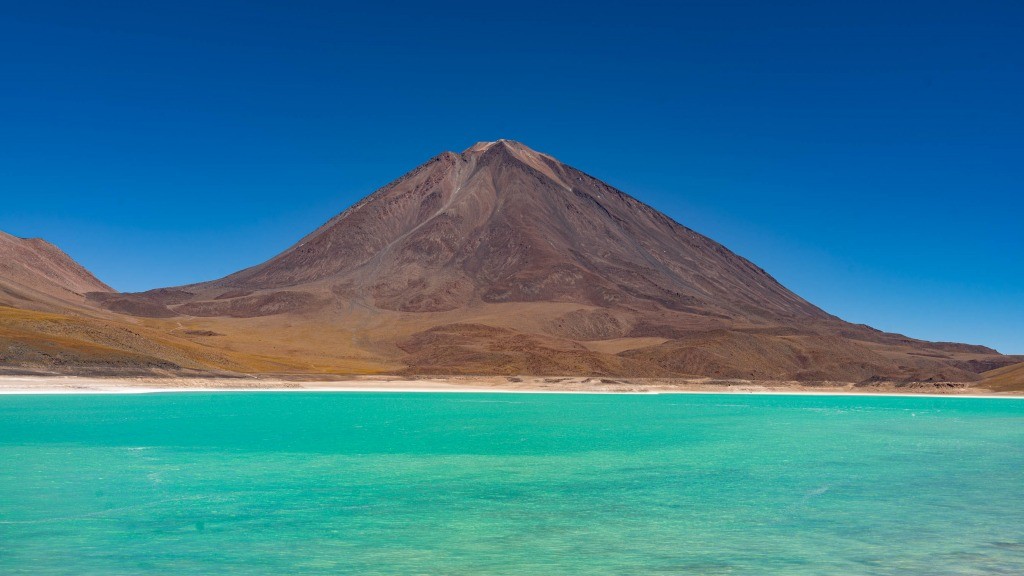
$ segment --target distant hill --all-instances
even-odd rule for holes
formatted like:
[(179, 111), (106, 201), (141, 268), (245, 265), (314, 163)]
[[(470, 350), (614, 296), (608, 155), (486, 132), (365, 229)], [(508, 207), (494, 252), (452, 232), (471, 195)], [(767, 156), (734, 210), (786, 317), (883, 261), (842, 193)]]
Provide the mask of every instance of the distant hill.
[(28, 239), (19, 238), (0, 231), (0, 304), (45, 307), (58, 307), (70, 304), (79, 305), (85, 303), (85, 294), (91, 292), (113, 292), (111, 288), (99, 280), (57, 247), (41, 239), (36, 238)]
[(21, 239), (0, 231), (0, 373), (34, 373), (67, 372), (81, 374), (174, 374), (191, 371), (199, 373), (237, 369), (243, 366), (217, 352), (204, 349), (189, 340), (175, 336), (164, 326), (150, 327), (132, 317), (120, 316), (95, 308), (86, 298), (87, 294), (115, 294), (113, 290), (55, 246), (41, 239)]

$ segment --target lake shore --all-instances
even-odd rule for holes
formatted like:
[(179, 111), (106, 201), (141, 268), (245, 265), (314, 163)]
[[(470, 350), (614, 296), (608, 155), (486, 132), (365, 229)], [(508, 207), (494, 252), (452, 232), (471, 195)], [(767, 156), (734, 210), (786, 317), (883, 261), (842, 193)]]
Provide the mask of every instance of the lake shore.
[(0, 394), (131, 394), (138, 393), (276, 391), (317, 392), (457, 392), (573, 393), (632, 394), (699, 393), (836, 395), (932, 396), (1024, 398), (1021, 394), (996, 392), (959, 383), (883, 383), (864, 385), (837, 382), (813, 383), (708, 379), (616, 378), (589, 377), (471, 376), (436, 377), (283, 375), (228, 378), (218, 377), (121, 377), (0, 375)]

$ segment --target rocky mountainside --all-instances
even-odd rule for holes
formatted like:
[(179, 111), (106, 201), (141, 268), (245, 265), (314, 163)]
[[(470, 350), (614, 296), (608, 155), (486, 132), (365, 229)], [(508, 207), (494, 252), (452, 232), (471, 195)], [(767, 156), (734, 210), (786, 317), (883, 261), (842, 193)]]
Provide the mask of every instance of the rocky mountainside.
[(136, 318), (113, 314), (93, 307), (85, 295), (116, 295), (112, 289), (54, 245), (41, 239), (21, 239), (0, 231), (0, 374), (57, 372), (100, 375), (208, 373), (242, 368), (242, 364), (230, 360), (217, 352), (201, 348), (189, 340), (173, 334), (167, 326), (146, 326)]
[(0, 231), (0, 304), (28, 306), (53, 307), (69, 304), (82, 304), (85, 300), (85, 294), (92, 292), (113, 292), (111, 288), (102, 282), (57, 247), (39, 238), (22, 239)]
[(978, 374), (1013, 361), (981, 346), (924, 342), (851, 324), (829, 315), (787, 289), (759, 267), (630, 196), (578, 170), (514, 141), (482, 142), (461, 153), (445, 152), (357, 203), (269, 261), (215, 281), (130, 295), (96, 293), (90, 299), (107, 310), (148, 318), (165, 318), (225, 334), (224, 341), (250, 353), (304, 357), (313, 368), (345, 371), (352, 361), (416, 373), (579, 374), (855, 381), (900, 380), (978, 380)]

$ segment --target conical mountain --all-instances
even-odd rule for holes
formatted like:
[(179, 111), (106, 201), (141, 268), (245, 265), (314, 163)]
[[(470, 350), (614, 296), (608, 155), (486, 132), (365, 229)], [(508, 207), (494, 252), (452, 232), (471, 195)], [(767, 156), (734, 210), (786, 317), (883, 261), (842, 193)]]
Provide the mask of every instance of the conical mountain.
[(481, 142), (461, 153), (445, 152), (363, 199), (269, 261), (211, 282), (132, 295), (98, 297), (106, 308), (138, 315), (220, 320), (217, 331), (239, 330), (247, 341), (273, 342), (274, 353), (311, 354), (334, 369), (337, 358), (377, 359), (389, 367), (415, 372), (526, 373), (582, 373), (640, 375), (696, 375), (764, 379), (977, 379), (976, 373), (1002, 363), (967, 356), (997, 354), (990, 349), (952, 344), (931, 344), (840, 321), (794, 294), (757, 266), (636, 199), (576, 169), (514, 141)]
[(187, 287), (189, 291), (214, 297), (244, 292), (277, 291), (324, 283), (335, 295), (359, 299), (382, 309), (419, 312), (452, 310), (478, 302), (490, 303), (547, 301), (650, 310), (665, 309), (713, 317), (804, 320), (826, 318), (825, 314), (779, 284), (761, 269), (717, 243), (678, 224), (660, 212), (590, 176), (516, 142), (501, 140), (477, 144), (461, 154), (445, 152), (356, 204), (272, 260), (213, 282)]

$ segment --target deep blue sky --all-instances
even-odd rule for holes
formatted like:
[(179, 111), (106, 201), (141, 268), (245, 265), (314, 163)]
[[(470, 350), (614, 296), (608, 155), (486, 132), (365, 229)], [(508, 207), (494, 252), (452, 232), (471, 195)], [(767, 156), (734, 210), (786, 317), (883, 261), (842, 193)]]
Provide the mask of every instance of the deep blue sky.
[(51, 240), (113, 286), (129, 292), (216, 278), (270, 257), (358, 199), (442, 150), (461, 150), (480, 140), (514, 138), (601, 178), (751, 259), (805, 298), (846, 319), (922, 338), (984, 343), (1011, 354), (1024, 351), (1024, 3), (980, 1), (876, 2), (725, 0), (662, 3), (438, 2), (344, 6), (342, 2), (206, 2), (1, 2), (0, 12), (0, 230)]

